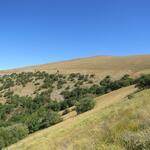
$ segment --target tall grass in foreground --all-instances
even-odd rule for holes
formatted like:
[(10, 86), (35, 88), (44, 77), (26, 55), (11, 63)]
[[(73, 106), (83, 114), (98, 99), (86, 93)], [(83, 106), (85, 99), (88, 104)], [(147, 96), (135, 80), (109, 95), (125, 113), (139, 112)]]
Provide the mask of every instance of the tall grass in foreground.
[(106, 113), (103, 117), (103, 121), (100, 126), (101, 129), (100, 134), (99, 140), (103, 143), (100, 145), (104, 148), (101, 149), (109, 149), (109, 145), (110, 145), (115, 148), (110, 148), (115, 150), (117, 149), (138, 150), (149, 150), (150, 148), (150, 90), (146, 90), (136, 94), (131, 98), (130, 99), (126, 98), (124, 102), (112, 108), (111, 109), (107, 115)]

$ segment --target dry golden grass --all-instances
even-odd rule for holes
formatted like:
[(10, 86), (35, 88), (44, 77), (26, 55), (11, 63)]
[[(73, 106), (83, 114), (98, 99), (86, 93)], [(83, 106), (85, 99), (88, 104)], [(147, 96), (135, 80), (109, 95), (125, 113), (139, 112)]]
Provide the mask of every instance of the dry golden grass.
[[(96, 143), (99, 138), (98, 139), (99, 133), (99, 125), (102, 120), (103, 113), (112, 105), (115, 105), (120, 102), (124, 100), (122, 99), (128, 95), (128, 94), (132, 93), (137, 90), (136, 89), (133, 85), (129, 87), (123, 88), (105, 95), (96, 98), (96, 107), (92, 110), (77, 116), (70, 119), (68, 119), (56, 125), (44, 130), (38, 132), (28, 136), (28, 137), (21, 141), (7, 148), (9, 150), (58, 150), (89, 150), (102, 149), (103, 145), (100, 146)], [(109, 150), (113, 149), (113, 147), (108, 147)], [(119, 146), (118, 149), (119, 150)]]
[(26, 83), (28, 84), (24, 87), (20, 86), (15, 86), (10, 89), (13, 91), (15, 92), (13, 93), (20, 95), (20, 96), (24, 96), (28, 95), (31, 96), (36, 89), (37, 91), (37, 87), (33, 85), (35, 84), (31, 83)]
[[(23, 72), (27, 72), (32, 71), (30, 72), (39, 71), (46, 71), (49, 73), (56, 73), (58, 69), (60, 71), (59, 72), (64, 74), (75, 73), (90, 74), (94, 74), (96, 75), (94, 83), (95, 83), (95, 81), (99, 82), (99, 80), (103, 79), (106, 75), (110, 75), (113, 79), (117, 79), (121, 77), (125, 74), (129, 74), (133, 77), (139, 76), (140, 74), (145, 73), (150, 73), (150, 55), (141, 55), (137, 56), (126, 56), (122, 57), (108, 56), (101, 56), (86, 58), (73, 60), (55, 63), (49, 63), (49, 64), (33, 66), (24, 68), (16, 69), (12, 70), (0, 71), (0, 75), (3, 74), (7, 74), (15, 72), (18, 73)], [(34, 92), (37, 88), (38, 87), (31, 83), (29, 83), (24, 88), (19, 86), (15, 86), (13, 89), (14, 92), (15, 90), (15, 94), (18, 94), (22, 96), (28, 95), (32, 96)], [(63, 98), (60, 94), (62, 90), (63, 89), (57, 90), (59, 89), (52, 91), (51, 99), (58, 100), (63, 100)], [(3, 99), (0, 99), (0, 103), (5, 101), (4, 97)], [(69, 82), (66, 84), (71, 86)]]
[(55, 63), (46, 64), (44, 65), (40, 65), (29, 67), (11, 70), (4, 71), (0, 71), (0, 74), (10, 73), (15, 72), (19, 72), (26, 71), (24, 72), (34, 71), (38, 71), (38, 70), (42, 71), (46, 71), (50, 73), (54, 73), (58, 70), (62, 73), (66, 74), (76, 72), (85, 73), (83, 74), (89, 73), (87, 74), (92, 73), (96, 74), (99, 78), (102, 78), (106, 76), (106, 75), (110, 75), (115, 78), (118, 78), (122, 76), (127, 73), (133, 76), (136, 76), (142, 73), (150, 73), (150, 55), (141, 55), (137, 56), (126, 56), (122, 57), (110, 56), (100, 56), (73, 60)]

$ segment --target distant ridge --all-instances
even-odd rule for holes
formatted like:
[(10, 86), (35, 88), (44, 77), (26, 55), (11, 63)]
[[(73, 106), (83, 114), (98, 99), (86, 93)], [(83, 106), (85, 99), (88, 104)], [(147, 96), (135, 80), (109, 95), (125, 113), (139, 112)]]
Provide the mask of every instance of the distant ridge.
[(126, 73), (127, 73), (133, 76), (136, 76), (143, 73), (150, 73), (150, 55), (133, 55), (131, 56), (98, 56), (83, 58), (76, 59), (63, 61), (61, 62), (57, 62), (40, 65), (36, 65), (22, 68), (14, 69), (9, 70), (1, 71), (0, 72), (1, 75), (6, 74), (24, 72), (47, 71), (45, 72), (53, 73), (57, 72), (58, 69), (59, 71), (60, 72), (66, 74), (76, 72), (74, 73), (79, 72), (84, 74), (87, 73), (93, 73), (100, 77), (103, 77), (107, 75), (111, 75), (115, 77), (116, 78), (121, 76)]

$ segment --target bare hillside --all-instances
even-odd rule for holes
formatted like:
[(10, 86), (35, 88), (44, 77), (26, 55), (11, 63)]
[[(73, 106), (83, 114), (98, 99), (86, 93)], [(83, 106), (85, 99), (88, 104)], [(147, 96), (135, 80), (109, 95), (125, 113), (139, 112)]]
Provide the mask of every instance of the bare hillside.
[(46, 65), (40, 65), (28, 67), (17, 69), (10, 70), (4, 71), (0, 71), (0, 74), (5, 74), (15, 72), (17, 73), (25, 71), (26, 72), (33, 71), (31, 72), (38, 71), (45, 71), (50, 73), (54, 73), (58, 71), (64, 74), (75, 73), (79, 72), (85, 74), (93, 73), (97, 75), (98, 77), (102, 78), (106, 76), (106, 75), (110, 75), (115, 78), (121, 77), (123, 75), (127, 73), (133, 76), (136, 76), (142, 73), (150, 73), (150, 55), (138, 55), (136, 56), (111, 56), (101, 56), (86, 58), (73, 60), (61, 62), (45, 64)]

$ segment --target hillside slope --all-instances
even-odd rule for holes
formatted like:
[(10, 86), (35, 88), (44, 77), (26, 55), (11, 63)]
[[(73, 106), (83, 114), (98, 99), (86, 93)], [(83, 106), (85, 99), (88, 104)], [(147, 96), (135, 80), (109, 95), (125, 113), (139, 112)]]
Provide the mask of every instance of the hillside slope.
[[(123, 88), (105, 95), (98, 97), (95, 99), (97, 103), (95, 108), (90, 111), (73, 118), (64, 121), (58, 124), (47, 129), (43, 130), (31, 135), (23, 140), (9, 147), (8, 150), (32, 150), (36, 150), (40, 149), (45, 150), (49, 149), (54, 150), (71, 150), (75, 149), (77, 150), (81, 149), (85, 150), (106, 149), (124, 149), (117, 145), (113, 144), (113, 145), (105, 143), (103, 140), (102, 134), (103, 122), (105, 125), (105, 122), (114, 125), (118, 121), (130, 117), (131, 121), (134, 121), (134, 118), (131, 118), (133, 109), (135, 113), (134, 116), (138, 111), (138, 109), (143, 109), (145, 107), (145, 110), (149, 110), (145, 106), (150, 107), (147, 105), (149, 96), (149, 90), (136, 94), (132, 101), (125, 98), (128, 95), (137, 90), (132, 86), (128, 86), (130, 87)], [(105, 133), (108, 130), (106, 129)], [(140, 97), (143, 96), (143, 98)], [(130, 119), (129, 122), (130, 124)], [(133, 127), (134, 129), (134, 124)]]
[(133, 76), (136, 76), (142, 73), (150, 73), (150, 55), (140, 55), (138, 56), (101, 56), (86, 58), (73, 60), (55, 63), (46, 64), (44, 65), (40, 65), (23, 68), (11, 70), (4, 71), (0, 71), (1, 76), (3, 74), (5, 74), (15, 72), (17, 73), (25, 71), (25, 72), (34, 71), (46, 71), (50, 73), (54, 73), (58, 71), (58, 69), (60, 73), (67, 74), (75, 72), (76, 73), (78, 72), (86, 74), (94, 73), (95, 74), (100, 78), (102, 78), (106, 76), (106, 75), (110, 75), (115, 78), (121, 77), (122, 76), (127, 73)]

